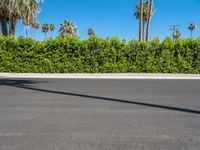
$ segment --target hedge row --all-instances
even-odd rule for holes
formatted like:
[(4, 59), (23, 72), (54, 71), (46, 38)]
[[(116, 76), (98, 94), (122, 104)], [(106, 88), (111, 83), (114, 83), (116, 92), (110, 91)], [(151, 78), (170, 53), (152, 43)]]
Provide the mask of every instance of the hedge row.
[(39, 73), (118, 73), (133, 72), (156, 73), (193, 73), (200, 74), (200, 39), (193, 40), (193, 39), (180, 40), (175, 44), (170, 38), (166, 38), (162, 43), (156, 38), (150, 43), (147, 49), (147, 43), (140, 43), (135, 40), (129, 42), (123, 41), (116, 37), (104, 39), (93, 37), (86, 40), (81, 40), (75, 37), (65, 38), (58, 37), (55, 39), (50, 39), (40, 42), (33, 39), (29, 39), (21, 37), (15, 40), (15, 39), (7, 37), (7, 38), (0, 36), (0, 72), (21, 72), (26, 73), (30, 72)]

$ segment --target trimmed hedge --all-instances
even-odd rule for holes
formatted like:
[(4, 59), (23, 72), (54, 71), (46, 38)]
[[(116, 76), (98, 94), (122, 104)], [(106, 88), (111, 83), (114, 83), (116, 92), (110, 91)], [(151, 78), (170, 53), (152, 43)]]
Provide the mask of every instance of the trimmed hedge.
[(28, 72), (37, 73), (123, 73), (128, 72), (161, 73), (189, 73), (200, 74), (200, 39), (192, 40), (194, 39), (179, 40), (176, 44), (169, 38), (167, 38), (161, 43), (157, 37), (152, 41), (151, 41), (148, 48), (146, 43), (141, 43), (135, 40), (131, 41), (127, 43), (115, 37), (104, 39), (93, 37), (86, 40), (81, 40), (77, 37), (65, 38), (58, 37), (55, 39), (49, 39), (41, 42), (31, 39), (21, 37), (16, 40), (14, 38), (4, 37), (0, 36), (0, 72), (17, 72), (30, 73)]

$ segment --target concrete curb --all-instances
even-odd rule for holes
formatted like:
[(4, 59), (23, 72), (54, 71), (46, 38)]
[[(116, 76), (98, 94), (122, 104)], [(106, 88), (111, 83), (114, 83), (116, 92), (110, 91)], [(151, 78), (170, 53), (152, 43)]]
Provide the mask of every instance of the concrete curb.
[(167, 79), (192, 80), (200, 80), (200, 74), (154, 74), (136, 73), (115, 73), (95, 74), (49, 74), (31, 73), (0, 73), (0, 78), (32, 78), (41, 79), (64, 79)]

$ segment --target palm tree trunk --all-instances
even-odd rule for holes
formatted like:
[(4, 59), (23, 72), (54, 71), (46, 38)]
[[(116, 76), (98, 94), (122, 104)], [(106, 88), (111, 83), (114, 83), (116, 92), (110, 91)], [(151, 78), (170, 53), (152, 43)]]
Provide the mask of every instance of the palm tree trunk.
[(145, 35), (145, 27), (146, 23), (143, 19), (143, 27), (142, 31), (143, 29), (142, 38), (143, 42), (145, 38), (144, 39)]
[(143, 41), (143, 6), (144, 0), (140, 0), (140, 21), (139, 34), (139, 41)]
[(14, 18), (10, 19), (10, 36), (16, 37), (15, 36), (15, 31), (16, 23), (16, 19), (13, 17)]
[(153, 4), (153, 0), (150, 0), (150, 5), (149, 14), (147, 26), (146, 31), (146, 41), (148, 44), (149, 40), (149, 35), (150, 29), (150, 25), (152, 14)]
[(1, 26), (2, 30), (2, 34), (3, 36), (7, 36), (8, 35), (7, 22), (5, 17), (0, 17)]
[(193, 30), (191, 30), (191, 38), (193, 38)]
[(34, 29), (33, 34), (33, 38), (36, 39), (36, 29)]
[(25, 34), (28, 39), (28, 28), (29, 27), (25, 26)]

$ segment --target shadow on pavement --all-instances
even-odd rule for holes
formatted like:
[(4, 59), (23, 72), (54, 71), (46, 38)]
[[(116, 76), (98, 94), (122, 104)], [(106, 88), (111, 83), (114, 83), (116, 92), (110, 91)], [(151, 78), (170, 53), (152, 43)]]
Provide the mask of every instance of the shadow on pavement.
[(196, 114), (200, 114), (200, 110), (196, 110), (184, 108), (175, 107), (162, 105), (147, 103), (137, 101), (127, 100), (118, 99), (105, 97), (95, 96), (82, 94), (74, 93), (65, 92), (50, 90), (37, 88), (30, 85), (34, 84), (39, 83), (31, 80), (4, 80), (0, 79), (0, 85), (3, 85), (15, 87), (25, 89), (41, 92), (50, 93), (65, 95), (72, 96), (87, 98), (91, 99), (95, 99), (105, 101), (115, 102), (122, 103), (137, 105), (149, 107), (156, 108), (164, 109), (169, 110), (182, 112)]
[(23, 86), (30, 85), (38, 83), (38, 82), (31, 80), (24, 80), (10, 79), (0, 79), (0, 87), (1, 85), (10, 86)]

